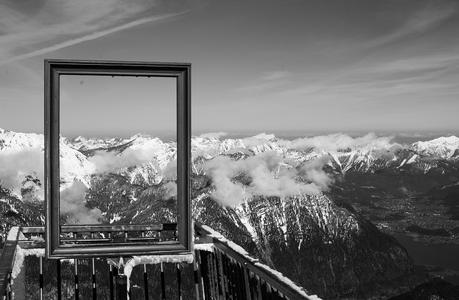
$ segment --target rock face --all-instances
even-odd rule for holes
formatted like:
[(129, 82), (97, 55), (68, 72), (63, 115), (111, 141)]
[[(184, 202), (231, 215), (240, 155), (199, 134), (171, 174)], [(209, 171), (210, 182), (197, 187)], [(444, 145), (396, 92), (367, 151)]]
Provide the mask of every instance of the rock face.
[(376, 227), (346, 207), (341, 207), (325, 196), (307, 196), (284, 199), (277, 197), (258, 197), (235, 208), (221, 208), (208, 197), (196, 198), (194, 204), (195, 219), (217, 229), (267, 263), (307, 289), (326, 299), (336, 299), (345, 297), (356, 298), (381, 293), (385, 286), (410, 275), (413, 270), (413, 265), (405, 249), (389, 236), (380, 232)]
[[(407, 253), (395, 240), (380, 232), (371, 224), (345, 208), (338, 206), (325, 196), (292, 199), (286, 204), (281, 204), (279, 199), (270, 199), (263, 221), (255, 209), (251, 210), (251, 220), (256, 226), (260, 239), (260, 245), (266, 258), (271, 260), (273, 264), (279, 271), (283, 272), (302, 285), (327, 299), (336, 297), (353, 296), (368, 292), (368, 286), (375, 283), (393, 280), (411, 272), (412, 265)], [(286, 222), (286, 231), (279, 230), (276, 221), (279, 215), (283, 215)], [(256, 207), (256, 202), (251, 206)]]

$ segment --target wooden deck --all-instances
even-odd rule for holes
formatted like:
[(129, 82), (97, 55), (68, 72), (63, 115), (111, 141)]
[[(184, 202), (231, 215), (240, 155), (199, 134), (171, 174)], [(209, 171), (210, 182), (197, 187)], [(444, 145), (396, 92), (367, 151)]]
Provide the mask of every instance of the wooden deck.
[[(268, 267), (249, 255), (246, 251), (206, 226), (196, 225), (194, 253), (186, 255), (174, 255), (125, 257), (122, 261), (118, 258), (86, 258), (67, 260), (48, 260), (44, 258), (44, 227), (15, 227), (11, 229), (3, 250), (0, 263), (0, 294), (5, 300), (25, 298), (27, 284), (32, 284), (37, 289), (27, 289), (34, 291), (34, 298), (47, 299), (52, 293), (56, 299), (152, 299), (154, 295), (163, 299), (239, 299), (243, 300), (274, 299), (319, 299), (315, 296), (309, 296), (306, 291), (278, 272)], [(34, 253), (36, 262), (29, 273), (29, 277), (25, 283), (24, 269), (21, 276), (12, 272), (15, 266), (17, 249), (21, 252), (19, 256), (25, 256), (25, 253)], [(86, 226), (84, 231), (101, 229), (96, 226), (92, 228)], [(142, 226), (131, 229), (146, 230)], [(31, 280), (30, 274), (35, 274)], [(119, 228), (123, 231), (128, 228)], [(12, 276), (16, 276), (12, 282)]]

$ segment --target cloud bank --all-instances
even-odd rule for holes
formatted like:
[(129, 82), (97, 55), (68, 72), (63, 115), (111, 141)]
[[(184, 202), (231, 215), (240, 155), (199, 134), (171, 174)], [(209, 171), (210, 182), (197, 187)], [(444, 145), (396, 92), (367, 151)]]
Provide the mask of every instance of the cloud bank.
[[(41, 148), (29, 148), (31, 149), (26, 149), (16, 152), (0, 152), (0, 185), (12, 190), (15, 194), (20, 195), (21, 186), (27, 175), (32, 175), (38, 178), (43, 183), (44, 163), (44, 157)], [(44, 199), (42, 193), (37, 195), (40, 199)]]
[(283, 145), (291, 149), (302, 150), (310, 148), (318, 149), (324, 151), (335, 152), (340, 150), (351, 149), (353, 150), (365, 148), (370, 149), (386, 149), (398, 145), (392, 142), (393, 138), (392, 136), (387, 136), (379, 137), (374, 133), (369, 133), (360, 137), (354, 137), (344, 134), (339, 133), (335, 134), (318, 136), (301, 138), (296, 139), (292, 141), (284, 141)]
[(87, 186), (79, 180), (75, 180), (72, 185), (60, 192), (60, 215), (64, 214), (68, 216), (66, 220), (66, 224), (96, 224), (100, 223), (103, 218), (100, 210), (96, 208), (91, 209), (86, 206), (85, 200), (86, 194), (88, 190)]
[[(219, 203), (224, 206), (234, 206), (239, 204), (243, 201), (257, 195), (287, 197), (302, 194), (318, 194), (327, 188), (332, 181), (322, 169), (323, 165), (326, 161), (318, 161), (313, 164), (299, 168), (284, 164), (282, 156), (274, 152), (265, 152), (258, 155), (239, 160), (233, 160), (224, 156), (219, 156), (206, 162), (204, 166), (205, 173), (211, 177), (215, 189), (211, 196)], [(300, 180), (302, 175), (306, 182)]]
[(211, 132), (207, 133), (204, 133), (198, 136), (201, 138), (214, 139), (219, 139), (227, 135), (227, 133), (225, 132)]
[(71, 1), (49, 0), (47, 1), (39, 1), (34, 5), (27, 7), (10, 2), (0, 3), (0, 30), (2, 34), (0, 38), (0, 65), (44, 54), (83, 42), (96, 39), (113, 33), (146, 23), (164, 20), (176, 16), (182, 13), (166, 13), (164, 8), (160, 7), (159, 1), (134, 0), (128, 2), (120, 0), (89, 0)]
[(94, 155), (88, 158), (88, 161), (94, 164), (95, 168), (95, 173), (101, 173), (112, 172), (121, 169), (129, 167), (141, 165), (146, 163), (155, 161), (155, 153), (149, 148), (129, 148), (121, 153), (113, 152), (115, 151), (109, 152), (101, 150), (100, 151), (96, 151)]

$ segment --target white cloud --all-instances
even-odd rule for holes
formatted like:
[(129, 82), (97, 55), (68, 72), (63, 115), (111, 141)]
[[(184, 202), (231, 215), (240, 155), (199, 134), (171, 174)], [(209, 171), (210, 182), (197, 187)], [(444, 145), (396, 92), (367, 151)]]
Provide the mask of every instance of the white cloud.
[(264, 144), (270, 141), (271, 140), (275, 139), (275, 136), (272, 134), (261, 133), (256, 135), (255, 136), (243, 138), (242, 141), (245, 147), (253, 147), (259, 145)]
[(288, 77), (291, 76), (291, 73), (287, 71), (281, 70), (276, 70), (278, 71), (265, 72), (261, 78), (262, 80), (269, 81), (283, 79)]
[(177, 160), (175, 159), (173, 160), (171, 160), (166, 166), (162, 172), (163, 177), (167, 180), (176, 180), (177, 178)]
[[(286, 197), (301, 194), (317, 194), (326, 189), (332, 180), (326, 180), (327, 174), (322, 170), (323, 162), (318, 162), (311, 166), (298, 170), (293, 166), (289, 166), (285, 164), (282, 157), (276, 153), (272, 152), (265, 152), (258, 155), (239, 160), (233, 160), (227, 157), (219, 156), (205, 163), (204, 169), (211, 178), (216, 189), (211, 196), (223, 206), (234, 206), (240, 204), (245, 198), (249, 199), (253, 196), (257, 195)], [(249, 183), (246, 185), (233, 179), (237, 176), (247, 176)], [(311, 182), (308, 183), (301, 182), (297, 177), (302, 175)]]
[(301, 138), (296, 139), (292, 141), (284, 141), (285, 146), (291, 149), (296, 149), (300, 150), (302, 149), (313, 148), (325, 151), (334, 152), (339, 150), (352, 149), (360, 149), (364, 148), (371, 149), (387, 149), (397, 145), (392, 142), (393, 137), (389, 136), (378, 137), (375, 133), (371, 133), (355, 138), (345, 134), (334, 134)]
[(429, 6), (414, 12), (404, 23), (404, 24), (392, 32), (377, 38), (367, 43), (367, 47), (379, 47), (383, 45), (398, 41), (405, 38), (425, 32), (439, 25), (444, 21), (448, 19), (457, 12), (456, 5), (445, 5)]
[(13, 5), (0, 2), (0, 31), (4, 34), (0, 35), (0, 65), (19, 60), (43, 54), (86, 41), (95, 39), (118, 31), (123, 30), (149, 22), (164, 20), (173, 17), (179, 14), (156, 13), (152, 16), (153, 10), (157, 5), (156, 1), (136, 0), (132, 1), (112, 0), (94, 0), (68, 1), (51, 0), (43, 2), (42, 7), (32, 12), (17, 8)]
[[(459, 57), (453, 43), (449, 48), (439, 44), (438, 49), (432, 50), (427, 54), (423, 51), (390, 51), (390, 55), (386, 55), (388, 50), (384, 46), (396, 43), (402, 43), (407, 39), (425, 34), (432, 38), (435, 29), (458, 13), (458, 3), (446, 2), (433, 2), (428, 6), (412, 11), (399, 26), (372, 39), (354, 43), (351, 49), (353, 53), (362, 53), (359, 58), (340, 67), (333, 68), (329, 72), (313, 74), (298, 74), (297, 79), (293, 84), (286, 85), (276, 91), (270, 91), (270, 96), (274, 96), (280, 99), (298, 99), (304, 101), (312, 101), (316, 103), (359, 102), (370, 100), (382, 101), (388, 99), (403, 96), (411, 96), (406, 100), (413, 102), (417, 99), (427, 99), (450, 93), (457, 94), (457, 69), (459, 65)], [(407, 45), (400, 44), (397, 49), (409, 49)], [(420, 45), (420, 50), (425, 50), (425, 46)], [(446, 76), (447, 72), (455, 72)]]
[(95, 165), (95, 172), (98, 173), (112, 172), (121, 169), (129, 167), (141, 165), (148, 162), (155, 162), (155, 152), (149, 147), (140, 147), (138, 148), (129, 148), (122, 152), (123, 153), (110, 152), (102, 150), (103, 151), (98, 151), (92, 156), (87, 160)]
[(323, 167), (330, 161), (330, 157), (322, 157), (312, 160), (308, 161), (303, 164), (300, 169), (300, 174), (315, 184), (321, 188), (319, 189), (326, 191), (334, 181), (334, 179), (323, 171)]
[[(43, 183), (43, 179), (44, 157), (41, 148), (30, 148), (32, 149), (27, 149), (16, 152), (0, 152), (0, 185), (10, 189), (15, 193), (19, 195), (22, 184), (27, 175), (34, 175)], [(40, 194), (39, 198), (43, 198)]]
[(101, 223), (103, 217), (100, 210), (96, 208), (91, 209), (87, 207), (85, 199), (88, 189), (85, 184), (80, 181), (75, 180), (72, 185), (60, 192), (60, 214), (64, 214), (67, 215), (66, 224), (96, 224)]
[(223, 132), (212, 132), (208, 133), (204, 133), (198, 136), (201, 138), (214, 139), (219, 139), (227, 135), (227, 133)]
[(177, 196), (177, 186), (176, 182), (172, 181), (169, 181), (163, 185), (165, 192), (163, 199), (167, 199), (166, 200)]
[(275, 89), (284, 86), (289, 83), (292, 73), (288, 71), (282, 70), (272, 71), (263, 73), (259, 78), (254, 80), (250, 83), (244, 86), (236, 88), (236, 91), (248, 93), (257, 93)]

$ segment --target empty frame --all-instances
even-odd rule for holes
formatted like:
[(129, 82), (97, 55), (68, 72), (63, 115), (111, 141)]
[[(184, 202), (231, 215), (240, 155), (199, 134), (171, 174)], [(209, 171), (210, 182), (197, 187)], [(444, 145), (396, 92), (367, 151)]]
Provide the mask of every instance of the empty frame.
[(65, 258), (186, 253), (191, 252), (192, 242), (189, 173), (190, 147), (190, 64), (178, 63), (54, 60), (45, 60), (45, 182), (46, 216), (46, 252), (48, 258)]

